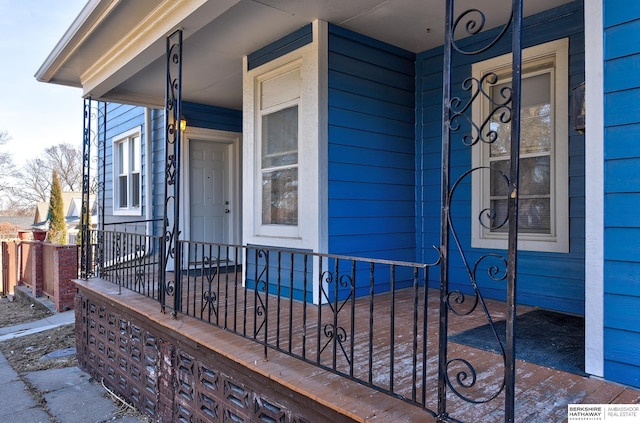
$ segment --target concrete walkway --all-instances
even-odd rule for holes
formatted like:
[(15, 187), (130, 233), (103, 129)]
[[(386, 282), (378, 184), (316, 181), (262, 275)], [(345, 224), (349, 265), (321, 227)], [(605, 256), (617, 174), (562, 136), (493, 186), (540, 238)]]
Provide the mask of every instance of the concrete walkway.
[[(134, 423), (147, 421), (128, 416), (117, 417), (118, 407), (110, 397), (99, 381), (94, 381), (90, 376), (76, 367), (29, 372), (19, 375), (12, 369), (4, 356), (0, 352), (0, 422), (35, 422), (70, 423), (107, 422)], [(74, 322), (74, 311), (60, 312), (41, 320), (9, 327), (0, 328), (0, 342), (9, 339), (43, 331)]]

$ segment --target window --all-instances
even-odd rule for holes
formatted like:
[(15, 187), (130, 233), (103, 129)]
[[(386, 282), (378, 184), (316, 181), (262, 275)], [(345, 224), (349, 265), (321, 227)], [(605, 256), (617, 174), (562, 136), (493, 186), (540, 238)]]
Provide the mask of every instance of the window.
[(256, 186), (260, 188), (256, 195), (260, 204), (258, 209), (261, 214), (259, 218), (263, 233), (269, 233), (271, 228), (281, 235), (288, 236), (296, 236), (299, 222), (299, 203), (298, 199), (299, 185), (299, 144), (300, 62), (295, 62), (266, 75), (258, 81), (259, 103), (257, 122), (259, 126), (257, 132), (259, 136), (256, 145), (256, 155), (259, 159)]
[(248, 244), (276, 246), (284, 248), (327, 251), (328, 193), (327, 92), (328, 26), (326, 22), (315, 20), (313, 24), (312, 42), (279, 56), (279, 47), (268, 62), (250, 68), (248, 56), (244, 58), (243, 88), (242, 199), (242, 240)]
[(114, 214), (125, 215), (141, 215), (141, 150), (140, 127), (113, 138), (113, 160)]
[(262, 122), (262, 224), (276, 224), (297, 226), (298, 222), (298, 105), (262, 115)]
[[(519, 203), (519, 249), (526, 250), (560, 252), (568, 252), (568, 80), (568, 41), (563, 39), (523, 50)], [(474, 172), (472, 182), (472, 246), (480, 248), (505, 248), (508, 229), (507, 214), (509, 190), (502, 175), (508, 175), (510, 166), (510, 122), (503, 122), (499, 105), (508, 99), (511, 82), (511, 54), (473, 64), (473, 77), (480, 80), (491, 73), (498, 78), (484, 78), (485, 84), (483, 89), (487, 96), (484, 101), (474, 105), (474, 122), (487, 122), (481, 140), (473, 150), (473, 167), (479, 167), (483, 170)]]

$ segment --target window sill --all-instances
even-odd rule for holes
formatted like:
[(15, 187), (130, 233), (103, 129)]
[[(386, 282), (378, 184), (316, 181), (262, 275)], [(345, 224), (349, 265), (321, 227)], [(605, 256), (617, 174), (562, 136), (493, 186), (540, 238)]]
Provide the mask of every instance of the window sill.
[[(568, 240), (555, 240), (523, 239), (520, 237), (517, 244), (518, 251), (548, 252), (551, 253), (569, 253), (569, 244)], [(492, 249), (507, 250), (507, 238), (480, 238), (474, 237), (471, 241), (471, 247), (481, 249)]]
[(138, 209), (130, 209), (132, 210), (126, 209), (117, 209), (113, 211), (113, 215), (116, 216), (142, 216), (142, 211), (139, 207)]

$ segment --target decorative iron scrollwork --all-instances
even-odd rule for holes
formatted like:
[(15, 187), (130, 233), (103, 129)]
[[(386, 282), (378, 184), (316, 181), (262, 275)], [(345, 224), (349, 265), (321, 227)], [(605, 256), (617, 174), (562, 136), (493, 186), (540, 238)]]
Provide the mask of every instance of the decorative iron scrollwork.
[(203, 267), (202, 271), (205, 279), (208, 285), (208, 289), (202, 295), (202, 304), (201, 313), (208, 307), (208, 318), (210, 319), (213, 314), (217, 320), (218, 316), (218, 311), (217, 294), (213, 288), (213, 283), (218, 271), (217, 267), (213, 265), (219, 261), (215, 258), (213, 259), (205, 255), (202, 260)]
[(134, 288), (139, 292), (144, 289), (146, 282), (144, 263), (146, 255), (146, 245), (136, 242), (134, 246), (134, 261), (136, 265), (135, 273), (134, 278)]
[[(461, 87), (465, 91), (470, 92), (470, 97), (466, 102), (459, 97), (453, 97), (449, 102), (450, 119), (446, 122), (451, 131), (456, 131), (460, 130), (462, 126), (459, 121), (462, 120), (471, 127), (470, 134), (463, 134), (463, 144), (470, 147), (479, 142), (483, 142), (489, 144), (494, 143), (498, 137), (498, 132), (491, 127), (491, 123), (495, 122), (496, 116), (500, 123), (509, 123), (511, 120), (511, 108), (509, 105), (511, 101), (511, 88), (507, 86), (503, 87), (498, 91), (499, 96), (495, 99), (485, 87), (496, 85), (499, 79), (496, 73), (488, 73), (479, 78), (469, 77), (464, 80)], [(486, 101), (492, 109), (480, 124), (475, 123), (469, 115), (472, 105), (480, 101)]]
[[(163, 289), (171, 289), (170, 283), (163, 283), (166, 278), (165, 274), (173, 263), (175, 277), (174, 284), (174, 289), (180, 293), (180, 275), (182, 268), (179, 238), (180, 234), (179, 228), (180, 216), (180, 183), (179, 179), (181, 133), (179, 129), (182, 101), (182, 49), (183, 33), (180, 29), (167, 36), (166, 47), (165, 120), (165, 168), (163, 234), (165, 238), (163, 265), (165, 272), (161, 272), (160, 279), (160, 284)], [(175, 295), (173, 307), (174, 312), (181, 310), (181, 295)], [(166, 305), (162, 291), (160, 294), (163, 310)], [(169, 296), (173, 295), (166, 291)]]
[[(323, 301), (326, 301), (331, 313), (330, 318), (332, 322), (323, 324), (323, 334), (326, 339), (319, 351), (320, 354), (325, 351), (328, 346), (332, 345), (335, 353), (339, 347), (348, 365), (351, 365), (351, 357), (344, 343), (348, 338), (348, 333), (346, 329), (339, 324), (339, 314), (348, 302), (352, 300), (355, 288), (353, 275), (347, 274), (338, 275), (336, 279), (333, 272), (326, 270), (320, 275), (320, 280), (324, 282), (320, 284), (320, 294)], [(339, 299), (339, 288), (345, 289), (349, 289), (348, 293), (344, 299)], [(336, 262), (336, 274), (339, 266)], [(333, 300), (331, 297), (331, 292), (333, 292)]]
[(487, 18), (486, 13), (476, 8), (472, 8), (460, 13), (451, 27), (451, 32), (450, 37), (452, 48), (459, 53), (465, 55), (477, 55), (487, 51), (493, 47), (505, 34), (510, 28), (513, 21), (513, 9), (508, 20), (498, 34), (481, 45), (481, 47), (474, 49), (466, 49), (464, 45), (457, 40), (478, 34), (485, 30)]
[[(259, 248), (256, 252), (256, 272), (255, 285), (254, 308), (255, 308), (254, 315), (255, 322), (254, 327), (254, 337), (257, 337), (264, 327), (266, 329), (267, 319), (267, 308), (266, 301), (268, 300), (269, 288), (268, 276), (269, 264), (269, 256), (268, 251)], [(264, 296), (260, 294), (264, 292)], [(258, 268), (261, 271), (258, 273)]]
[(217, 301), (217, 294), (210, 289), (206, 291), (202, 295), (203, 300), (202, 304), (201, 313), (208, 308), (208, 315), (209, 319), (213, 314), (217, 318), (218, 314), (216, 305)]
[[(98, 198), (95, 204), (98, 209), (99, 222), (101, 226), (104, 221), (104, 166), (106, 130), (106, 105), (103, 111), (99, 103), (95, 102), (90, 97), (84, 100), (83, 115), (82, 175), (81, 233), (81, 249), (80, 253), (81, 263), (81, 277), (85, 279), (100, 274), (103, 260), (102, 243), (97, 244), (98, 252), (92, 250), (91, 219), (92, 211), (91, 194), (97, 194)], [(94, 269), (94, 261), (98, 264)], [(97, 173), (102, 168), (102, 174)], [(92, 170), (95, 169), (95, 175)]]
[[(438, 416), (449, 416), (446, 406), (446, 389), (469, 403), (486, 403), (505, 393), (505, 421), (513, 422), (515, 336), (513, 332), (515, 315), (515, 255), (517, 232), (517, 182), (519, 155), (520, 60), (522, 21), (522, 0), (513, 0), (508, 21), (501, 27), (480, 37), (475, 37), (487, 29), (487, 14), (474, 7), (456, 14), (455, 0), (446, 0), (447, 14), (445, 41), (443, 106), (445, 119), (443, 123), (441, 246), (441, 290), (439, 379), (438, 396)], [(491, 252), (483, 254), (473, 262), (455, 228), (456, 219), (452, 215), (451, 205), (457, 189), (464, 183), (469, 183), (473, 175), (490, 171), (492, 183), (504, 183), (510, 195), (507, 215), (500, 214), (492, 207), (483, 208), (477, 217), (482, 228), (494, 231), (503, 228), (508, 228), (509, 248), (505, 254)], [(502, 378), (487, 383), (470, 357), (449, 357), (447, 345), (448, 317), (450, 313), (461, 318), (480, 314), (492, 332), (504, 371)], [(452, 94), (452, 67), (454, 53), (469, 56), (486, 53), (508, 34), (512, 37), (512, 46), (515, 52), (511, 87), (502, 84), (501, 77), (495, 73), (487, 73), (479, 78), (467, 77), (456, 92), (464, 92), (464, 96)], [(509, 124), (511, 129), (511, 168), (508, 175), (497, 168), (483, 166), (471, 168), (452, 180), (450, 162), (451, 141), (455, 132), (465, 147), (480, 148), (482, 144), (494, 144), (500, 139), (496, 127), (500, 124)], [(489, 284), (500, 284), (507, 292), (507, 341), (502, 341), (483, 296), (480, 279)], [(455, 245), (454, 251), (462, 261), (468, 278), (468, 287), (449, 290), (449, 247), (450, 239)], [(471, 108), (485, 106), (479, 123)]]

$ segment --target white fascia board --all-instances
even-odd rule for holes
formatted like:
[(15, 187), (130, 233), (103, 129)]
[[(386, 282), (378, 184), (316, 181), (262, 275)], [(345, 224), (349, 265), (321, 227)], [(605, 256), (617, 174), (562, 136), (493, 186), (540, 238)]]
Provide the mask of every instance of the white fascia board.
[[(116, 44), (102, 55), (100, 60), (96, 62), (81, 75), (81, 80), (84, 96), (90, 95), (94, 97), (100, 97), (131, 76), (150, 64), (165, 53), (166, 37), (180, 27), (184, 26), (184, 33), (182, 37), (186, 38), (219, 16), (241, 0), (218, 0), (214, 2), (206, 0), (166, 0), (161, 3), (143, 20), (134, 27)], [(128, 70), (124, 70), (131, 63), (135, 65)]]
[[(35, 74), (36, 79), (41, 82), (48, 82), (52, 80), (57, 72), (80, 47), (86, 38), (94, 32), (95, 28), (99, 26), (109, 15), (120, 0), (105, 1), (97, 0), (89, 0), (82, 10), (53, 49)], [(80, 84), (73, 84), (67, 81), (68, 85), (80, 87)]]

